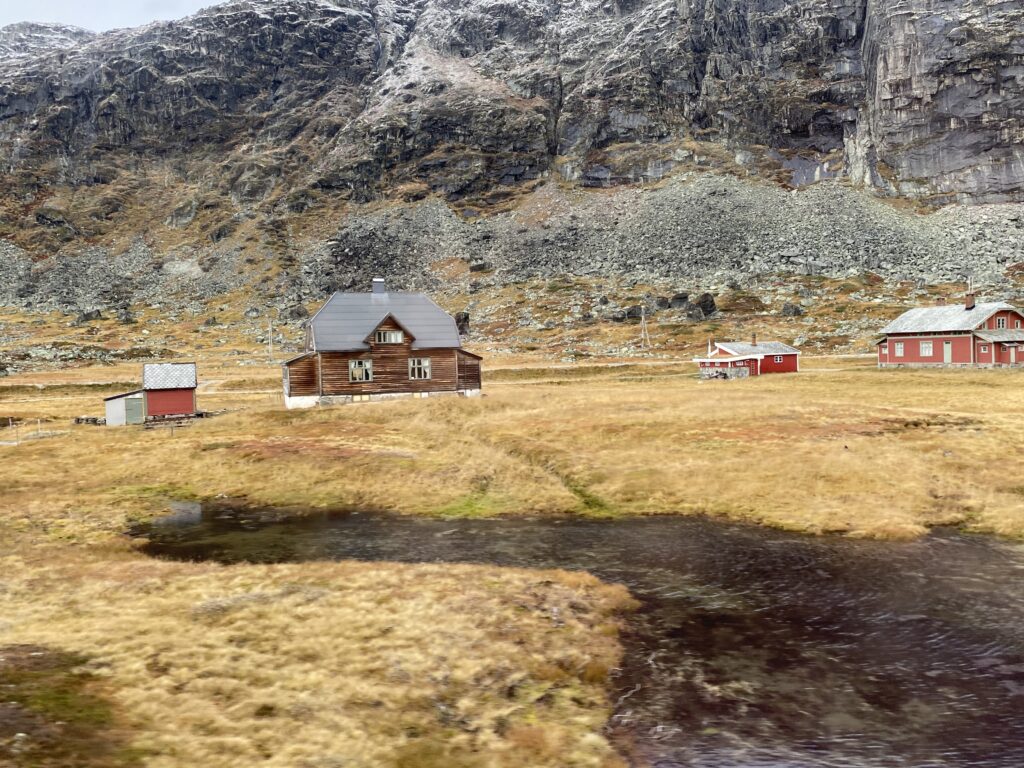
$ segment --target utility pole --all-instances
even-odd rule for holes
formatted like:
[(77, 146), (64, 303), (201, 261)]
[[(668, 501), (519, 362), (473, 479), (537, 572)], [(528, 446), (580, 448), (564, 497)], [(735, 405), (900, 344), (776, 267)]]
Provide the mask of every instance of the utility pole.
[(268, 308), (268, 357), (271, 364), (274, 362), (273, 344), (273, 320), (270, 312)]
[(641, 348), (646, 349), (650, 348), (651, 344), (646, 317), (646, 308), (641, 304)]

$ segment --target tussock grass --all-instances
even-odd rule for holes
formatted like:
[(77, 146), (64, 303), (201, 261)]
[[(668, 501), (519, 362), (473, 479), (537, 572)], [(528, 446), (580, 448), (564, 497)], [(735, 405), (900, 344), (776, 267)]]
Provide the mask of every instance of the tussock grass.
[[(270, 396), (209, 393), (202, 406), (236, 408), (235, 412), (177, 431), (77, 427), (67, 437), (5, 450), (0, 476), (15, 506), (43, 498), (66, 506), (139, 508), (149, 504), (137, 486), (172, 486), (189, 497), (240, 496), (259, 504), (305, 507), (354, 507), (464, 516), (503, 514), (657, 514), (703, 512), (810, 532), (837, 531), (872, 537), (911, 537), (936, 524), (960, 524), (1013, 536), (1024, 535), (1024, 499), (1009, 468), (1021, 457), (1024, 400), (1017, 371), (878, 371), (862, 362), (836, 359), (809, 365), (803, 374), (734, 382), (700, 382), (690, 376), (692, 365), (654, 366), (669, 373), (638, 381), (632, 368), (610, 367), (564, 383), (541, 378), (490, 384), (482, 399), (439, 398), (287, 412)], [(60, 416), (61, 404), (38, 403), (34, 407)]]
[[(619, 646), (602, 630), (629, 601), (626, 591), (585, 575), (454, 566), (406, 566), (356, 563), (229, 567), (148, 561), (128, 552), (78, 553), (74, 558), (62, 547), (33, 548), (29, 559), (8, 549), (0, 559), (4, 569), (2, 642), (36, 642), (86, 655), (90, 676), (105, 680), (113, 702), (133, 725), (134, 747), (147, 756), (147, 766), (286, 766), (338, 764), (361, 766), (419, 765), (417, 755), (432, 755), (437, 765), (494, 766), (610, 766), (618, 763), (606, 740), (596, 736), (609, 712), (603, 684), (590, 670), (618, 664)], [(518, 727), (534, 727), (544, 735), (542, 745), (512, 738)]]
[[(489, 384), (481, 399), (436, 398), (286, 413), (275, 396), (224, 391), (202, 394), (203, 408), (230, 412), (176, 431), (71, 427), (68, 435), (0, 449), (0, 645), (37, 644), (91, 659), (89, 672), (107, 682), (118, 714), (132, 719), (134, 744), (156, 768), (198, 765), (505, 766), (611, 766), (617, 760), (599, 731), (609, 709), (603, 683), (618, 660), (615, 612), (629, 606), (626, 593), (582, 575), (478, 567), (329, 563), (271, 566), (177, 564), (145, 560), (117, 538), (129, 520), (161, 512), (167, 497), (241, 496), (258, 505), (385, 508), (411, 514), (663, 514), (703, 512), (808, 532), (837, 531), (864, 537), (907, 538), (941, 523), (1024, 537), (1024, 493), (1014, 472), (1024, 453), (1024, 391), (1016, 371), (876, 371), (863, 361), (806, 361), (804, 374), (701, 384), (686, 364), (640, 381), (635, 370), (609, 370), (556, 381), (544, 376)], [(58, 422), (83, 410), (78, 395), (33, 403), (33, 413)], [(566, 623), (551, 622), (554, 605)]]

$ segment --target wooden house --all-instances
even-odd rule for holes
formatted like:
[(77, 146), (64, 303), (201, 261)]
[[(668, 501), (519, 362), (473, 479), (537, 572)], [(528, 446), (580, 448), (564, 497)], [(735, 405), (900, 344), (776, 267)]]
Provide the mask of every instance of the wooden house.
[(970, 292), (963, 303), (910, 309), (881, 330), (883, 336), (877, 343), (878, 367), (999, 367), (1024, 365), (1024, 313), (1005, 302), (977, 303), (974, 294)]
[(709, 342), (707, 356), (702, 358), (695, 358), (702, 378), (730, 378), (753, 377), (767, 374), (799, 372), (800, 351), (793, 347), (777, 341), (758, 342), (756, 334), (750, 342)]
[(164, 364), (148, 364), (143, 366), (143, 388), (106, 398), (104, 402), (107, 426), (126, 426), (164, 418), (196, 415), (197, 409), (196, 395), (197, 383), (196, 363), (168, 363)]
[(383, 280), (377, 278), (368, 293), (335, 293), (311, 319), (307, 328), (306, 351), (283, 365), (284, 402), (288, 408), (310, 407), (321, 404), (347, 403), (396, 397), (422, 397), (442, 394), (479, 395), (481, 387), (481, 357), (463, 349), (455, 320), (424, 294), (388, 291)]

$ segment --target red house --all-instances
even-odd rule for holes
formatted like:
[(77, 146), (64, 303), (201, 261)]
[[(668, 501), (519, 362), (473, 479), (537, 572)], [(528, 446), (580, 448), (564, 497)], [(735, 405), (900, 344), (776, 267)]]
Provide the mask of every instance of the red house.
[(988, 367), (1024, 365), (1024, 313), (1005, 302), (977, 303), (973, 294), (968, 294), (963, 304), (937, 306), (911, 309), (882, 329), (883, 338), (877, 342), (879, 367)]
[(733, 378), (758, 376), (766, 374), (798, 372), (800, 351), (780, 342), (772, 341), (759, 343), (755, 335), (750, 343), (742, 342), (732, 342), (714, 343), (714, 350), (709, 340), (707, 357), (695, 359), (700, 368), (701, 378)]
[(191, 415), (196, 413), (197, 372), (195, 363), (169, 363), (165, 364), (146, 364), (143, 369), (143, 388), (145, 403), (145, 414), (147, 419), (174, 416)]

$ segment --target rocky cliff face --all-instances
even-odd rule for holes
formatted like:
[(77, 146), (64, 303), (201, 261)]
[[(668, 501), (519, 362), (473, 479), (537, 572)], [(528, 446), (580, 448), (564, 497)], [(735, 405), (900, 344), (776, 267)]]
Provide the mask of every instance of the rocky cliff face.
[[(331, 221), (374, 221), (380, 206), (440, 199), (465, 217), (514, 210), (553, 184), (597, 188), (712, 172), (791, 189), (831, 178), (883, 196), (913, 198), (931, 205), (1024, 201), (1024, 6), (1011, 0), (578, 0), (246, 0), (217, 6), (182, 21), (96, 35), (73, 29), (21, 24), (0, 31), (0, 233), (32, 258), (109, 247), (121, 254), (147, 248), (165, 261), (199, 263), (258, 250), (277, 255), (287, 271), (332, 240)], [(675, 268), (686, 269), (711, 253), (755, 271), (786, 265), (770, 240), (739, 251), (727, 225), (710, 249), (673, 230)], [(925, 244), (890, 260), (881, 241), (864, 252), (850, 248), (852, 262), (905, 265)], [(578, 230), (599, 232), (606, 222), (579, 220)], [(597, 247), (594, 260), (611, 266), (617, 257)], [(767, 266), (743, 262), (750, 252), (764, 253)], [(499, 247), (515, 252), (515, 232)]]
[(97, 36), (93, 33), (74, 26), (55, 24), (39, 24), (27, 22), (9, 25), (0, 29), (0, 60), (36, 56), (51, 52), (69, 49), (88, 42)]
[(0, 158), (13, 174), (35, 171), (48, 180), (102, 184), (127, 157), (186, 158), (191, 150), (215, 149), (227, 155), (231, 192), (243, 200), (264, 199), (282, 180), (288, 189), (327, 188), (363, 200), (387, 195), (407, 184), (406, 193), (437, 191), (451, 198), (493, 196), (552, 172), (590, 185), (657, 177), (700, 154), (702, 144), (726, 149), (740, 167), (798, 182), (841, 173), (888, 194), (951, 200), (1000, 201), (1024, 196), (1024, 7), (1005, 0), (723, 0), (316, 0), (249, 0), (215, 7), (189, 19), (90, 38), (79, 30), (18, 26), (0, 34)]

